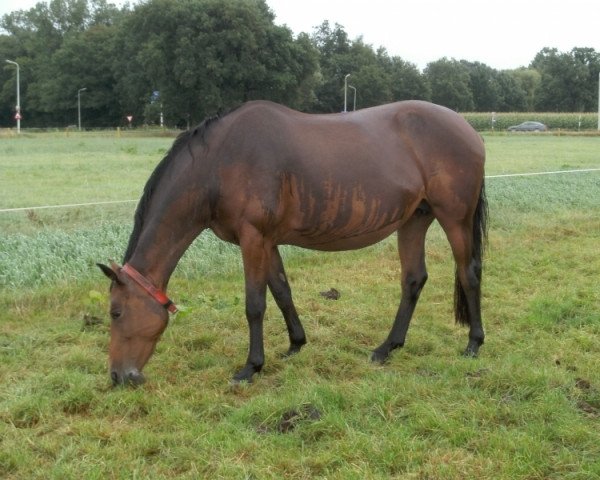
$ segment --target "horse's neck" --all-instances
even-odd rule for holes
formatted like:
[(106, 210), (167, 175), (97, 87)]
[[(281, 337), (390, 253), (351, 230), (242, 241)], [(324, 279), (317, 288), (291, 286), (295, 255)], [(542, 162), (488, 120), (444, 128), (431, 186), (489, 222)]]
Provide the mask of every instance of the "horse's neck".
[(145, 217), (145, 224), (129, 262), (132, 266), (151, 279), (157, 287), (166, 290), (168, 282), (179, 260), (193, 241), (202, 231), (205, 227), (205, 222), (201, 214), (204, 209), (195, 207), (204, 202), (200, 199), (185, 198), (177, 191), (172, 191), (171, 195), (162, 193), (153, 204), (161, 206), (157, 211), (150, 210)]
[[(144, 209), (142, 225), (137, 242), (131, 253), (129, 262), (143, 274), (147, 275), (159, 288), (166, 289), (169, 279), (181, 257), (193, 241), (207, 225), (211, 214), (208, 200), (211, 190), (217, 187), (210, 185), (209, 179), (213, 178), (211, 163), (199, 153), (194, 154), (194, 150), (199, 150), (193, 145), (189, 143), (180, 148), (163, 168), (161, 175), (152, 187), (152, 192)], [(183, 141), (192, 142), (188, 138)]]

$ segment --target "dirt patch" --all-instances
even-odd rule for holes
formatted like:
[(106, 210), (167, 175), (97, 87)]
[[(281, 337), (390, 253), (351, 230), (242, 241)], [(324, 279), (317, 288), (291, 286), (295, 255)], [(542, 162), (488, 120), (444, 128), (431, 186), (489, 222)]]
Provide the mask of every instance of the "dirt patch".
[(84, 314), (83, 317), (82, 327), (82, 331), (92, 329), (98, 326), (103, 324), (103, 320), (100, 318), (92, 315)]
[(261, 424), (257, 429), (258, 433), (263, 433), (263, 434), (275, 432), (282, 433), (289, 433), (291, 432), (300, 426), (315, 422), (321, 419), (322, 415), (319, 409), (311, 404), (306, 404), (296, 408), (285, 411), (281, 414), (275, 425), (271, 425)]
[(338, 290), (334, 288), (330, 288), (328, 291), (324, 291), (320, 292), (320, 295), (326, 299), (331, 300), (337, 300), (339, 299), (341, 295), (339, 291)]

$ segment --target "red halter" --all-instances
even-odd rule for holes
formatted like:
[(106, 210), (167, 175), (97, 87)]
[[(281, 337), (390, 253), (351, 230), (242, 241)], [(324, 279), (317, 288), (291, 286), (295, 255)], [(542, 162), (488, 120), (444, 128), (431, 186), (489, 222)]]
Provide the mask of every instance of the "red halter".
[(168, 298), (166, 294), (156, 287), (147, 279), (129, 264), (126, 264), (122, 267), (121, 271), (125, 273), (137, 283), (149, 294), (165, 308), (171, 313), (175, 313), (179, 310), (174, 303)]

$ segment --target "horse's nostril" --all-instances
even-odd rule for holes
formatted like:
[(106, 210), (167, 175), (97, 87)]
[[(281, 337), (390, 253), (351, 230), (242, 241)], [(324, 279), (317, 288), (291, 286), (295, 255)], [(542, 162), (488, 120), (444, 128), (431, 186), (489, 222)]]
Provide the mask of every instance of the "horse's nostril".
[(134, 369), (120, 373), (116, 370), (111, 370), (110, 376), (113, 384), (113, 386), (128, 385), (133, 386), (137, 386), (142, 385), (145, 381), (143, 374), (136, 369)]
[(144, 376), (138, 371), (137, 370), (133, 370), (127, 374), (127, 377), (128, 381), (131, 385), (135, 385), (135, 386), (143, 384), (145, 380)]

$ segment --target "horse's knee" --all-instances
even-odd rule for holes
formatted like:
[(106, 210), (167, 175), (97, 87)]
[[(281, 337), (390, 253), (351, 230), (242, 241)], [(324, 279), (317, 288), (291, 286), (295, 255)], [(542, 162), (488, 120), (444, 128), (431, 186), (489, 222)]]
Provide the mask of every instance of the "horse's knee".
[(266, 308), (266, 300), (261, 297), (256, 297), (252, 298), (248, 298), (246, 301), (246, 308), (245, 310), (246, 316), (249, 322), (258, 321), (262, 319)]
[(410, 299), (416, 301), (418, 298), (428, 278), (428, 275), (426, 271), (423, 271), (417, 274), (408, 274), (405, 278), (402, 285), (404, 293), (409, 296)]

